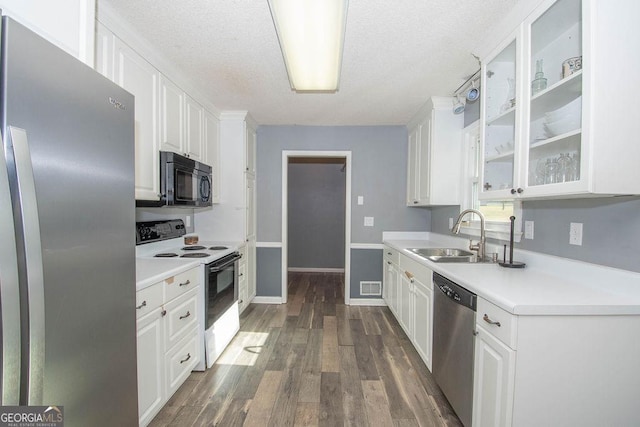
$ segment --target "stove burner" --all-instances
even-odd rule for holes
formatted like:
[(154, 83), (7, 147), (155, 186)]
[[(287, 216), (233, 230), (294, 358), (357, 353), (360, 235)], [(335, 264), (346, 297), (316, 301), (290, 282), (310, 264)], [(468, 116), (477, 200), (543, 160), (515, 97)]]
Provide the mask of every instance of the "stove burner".
[(208, 249), (213, 250), (225, 250), (229, 248), (225, 246), (224, 246), (213, 246)]
[(202, 250), (207, 249), (203, 246), (199, 246), (195, 245), (196, 246), (186, 246), (182, 248), (182, 250), (189, 251)]
[(207, 257), (210, 255), (206, 253), (201, 253), (195, 252), (197, 253), (189, 253), (181, 255), (181, 257), (188, 258), (202, 258)]
[(169, 258), (173, 257), (177, 257), (179, 255), (175, 253), (159, 253), (155, 255), (154, 256), (154, 257)]

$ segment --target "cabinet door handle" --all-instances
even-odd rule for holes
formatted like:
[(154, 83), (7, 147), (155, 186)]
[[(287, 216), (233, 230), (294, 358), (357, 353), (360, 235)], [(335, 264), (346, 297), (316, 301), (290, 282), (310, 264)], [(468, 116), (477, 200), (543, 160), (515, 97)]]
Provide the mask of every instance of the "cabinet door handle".
[(518, 194), (521, 194), (524, 190), (521, 188), (519, 188), (516, 190)]
[(164, 308), (161, 312), (161, 315), (164, 317), (167, 313), (167, 312)]
[(179, 285), (180, 287), (189, 285), (190, 284), (190, 280), (185, 281), (187, 282), (181, 283)]
[(511, 194), (516, 194), (516, 191), (513, 187), (510, 191)]
[(393, 254), (391, 252), (387, 252), (387, 255), (391, 256)]
[(387, 264), (391, 265), (392, 264), (391, 261), (387, 261)]
[(501, 323), (499, 321), (495, 321), (491, 320), (487, 314), (484, 314), (483, 319), (486, 322), (490, 324), (495, 325), (499, 327), (501, 327)]
[(188, 353), (186, 358), (180, 361), (180, 365), (181, 364), (189, 360), (190, 360), (191, 356), (190, 353)]
[(413, 203), (413, 204), (417, 204), (420, 202), (418, 200), (414, 200)]
[(239, 277), (241, 277), (245, 274), (241, 273), (240, 272)]
[(146, 300), (144, 300), (140, 305), (136, 306), (136, 309), (140, 309), (146, 306), (147, 304)]
[(189, 311), (187, 311), (185, 315), (179, 317), (180, 320), (190, 317), (190, 315), (191, 315)]

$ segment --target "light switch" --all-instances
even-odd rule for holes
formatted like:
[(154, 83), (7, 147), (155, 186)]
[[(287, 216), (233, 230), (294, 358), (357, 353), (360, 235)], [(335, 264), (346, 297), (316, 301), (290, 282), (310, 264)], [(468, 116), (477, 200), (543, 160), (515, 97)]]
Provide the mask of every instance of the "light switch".
[(359, 205), (363, 205), (364, 203), (364, 197), (362, 196), (358, 196), (357, 200), (357, 204)]
[(451, 216), (448, 221), (449, 226), (449, 230), (451, 230), (452, 229), (454, 224), (453, 223), (453, 219)]
[(369, 227), (373, 227), (374, 225), (374, 217), (364, 217), (364, 226)]
[(190, 215), (186, 215), (185, 220), (185, 225), (186, 227), (190, 227), (191, 225), (191, 217)]

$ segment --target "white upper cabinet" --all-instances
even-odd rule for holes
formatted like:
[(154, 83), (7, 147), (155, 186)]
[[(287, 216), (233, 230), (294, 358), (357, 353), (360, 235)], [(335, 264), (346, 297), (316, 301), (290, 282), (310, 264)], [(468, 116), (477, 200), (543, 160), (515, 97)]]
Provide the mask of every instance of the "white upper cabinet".
[(155, 201), (159, 200), (159, 150), (158, 127), (158, 84), (160, 74), (154, 67), (101, 24), (98, 22), (96, 36), (96, 69), (101, 73), (135, 96), (135, 126), (134, 130), (135, 146), (135, 194), (136, 200), (144, 200)]
[(160, 76), (160, 146), (162, 151), (171, 151), (183, 155), (187, 154), (185, 150), (184, 117), (185, 93), (176, 85), (164, 76)]
[(189, 158), (199, 161), (204, 161), (204, 156), (203, 119), (204, 108), (187, 95), (186, 94), (185, 99), (185, 113), (186, 119), (185, 152)]
[(0, 0), (0, 8), (4, 14), (9, 16), (16, 20), (88, 65), (93, 66), (94, 62), (94, 48), (95, 12), (96, 4), (95, 0)]
[(461, 164), (460, 160), (462, 143), (461, 138), (461, 131), (463, 127), (463, 116), (454, 114), (452, 109), (453, 105), (452, 98), (444, 97), (433, 97), (425, 104), (408, 125), (409, 136), (408, 141), (407, 200), (407, 206), (423, 206), (459, 204)]
[(157, 70), (125, 44), (117, 38), (114, 38), (115, 65), (114, 70), (114, 81), (135, 96), (135, 194), (137, 200), (159, 200), (159, 159), (157, 99), (159, 74)]
[(218, 119), (212, 114), (205, 110), (203, 114), (204, 149), (205, 155), (204, 163), (212, 167), (213, 186), (212, 187), (212, 203), (220, 203), (220, 181), (221, 177), (220, 170), (220, 124)]
[(629, 88), (629, 71), (640, 68), (640, 58), (629, 53), (640, 50), (640, 33), (634, 18), (640, 11), (640, 3), (632, 0), (605, 2), (590, 0), (548, 0), (542, 2), (517, 28), (513, 33), (482, 60), (482, 126), (483, 162), (481, 199), (538, 198), (556, 198), (599, 195), (640, 194), (640, 170), (637, 166), (640, 150), (635, 138), (640, 112), (629, 108), (623, 95)]
[(255, 175), (256, 172), (255, 165), (256, 149), (257, 133), (254, 127), (248, 124), (247, 123), (246, 130), (246, 158), (245, 162), (246, 166), (246, 172), (250, 173)]

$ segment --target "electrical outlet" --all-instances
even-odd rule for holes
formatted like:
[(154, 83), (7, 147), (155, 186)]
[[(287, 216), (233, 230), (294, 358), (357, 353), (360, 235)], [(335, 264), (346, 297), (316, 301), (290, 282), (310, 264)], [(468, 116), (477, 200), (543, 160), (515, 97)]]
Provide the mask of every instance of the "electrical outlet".
[(364, 226), (369, 227), (373, 227), (374, 225), (374, 217), (364, 217)]
[(534, 239), (534, 221), (525, 221), (525, 236), (524, 234), (525, 239)]
[(581, 246), (582, 244), (583, 230), (583, 224), (581, 223), (570, 223), (570, 236), (569, 243), (572, 245), (577, 245)]
[(450, 231), (452, 229), (454, 224), (453, 223), (453, 218), (450, 217), (448, 221)]
[(359, 205), (363, 205), (364, 203), (364, 197), (362, 196), (358, 196), (357, 200), (357, 204)]

